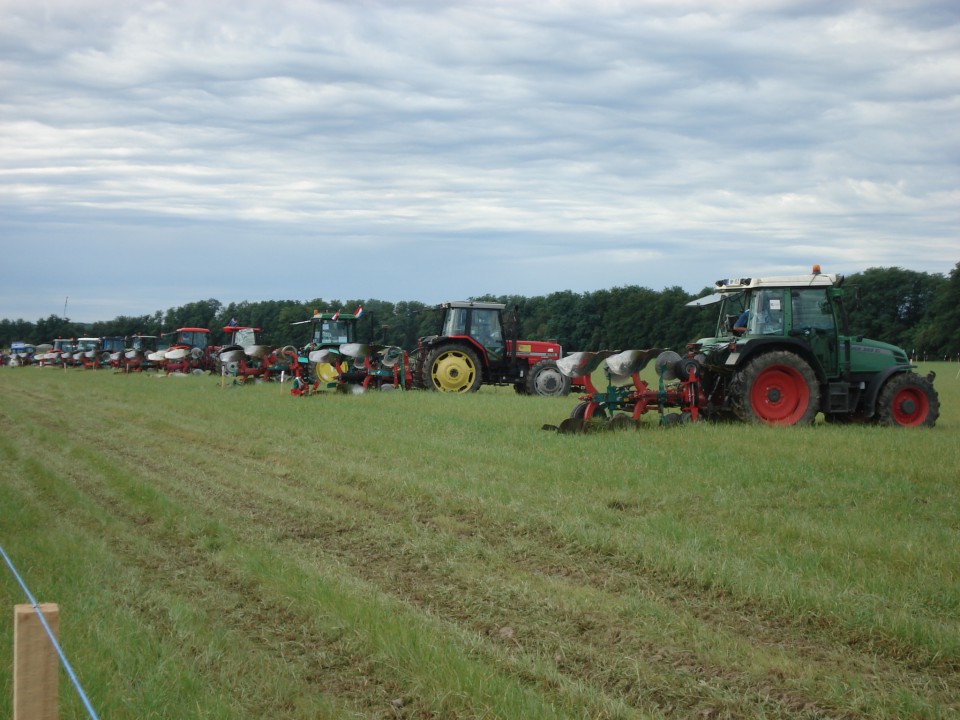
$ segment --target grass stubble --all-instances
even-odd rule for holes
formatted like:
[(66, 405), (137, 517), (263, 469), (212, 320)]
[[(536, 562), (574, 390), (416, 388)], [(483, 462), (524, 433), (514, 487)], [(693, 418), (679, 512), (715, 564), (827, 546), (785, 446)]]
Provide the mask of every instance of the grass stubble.
[[(956, 408), (960, 385), (943, 365), (937, 385), (944, 408), (933, 431), (826, 425), (781, 429), (730, 424), (565, 436), (539, 430), (567, 415), (575, 400), (517, 397), (510, 389), (486, 388), (467, 398), (415, 392), (293, 398), (275, 384), (223, 387), (211, 377), (118, 376), (109, 373), (2, 368), (0, 538), (39, 600), (60, 603), (63, 642), (100, 716), (114, 718), (681, 718), (953, 717), (960, 711), (958, 456)], [(26, 601), (6, 571), (0, 585), (9, 605)], [(79, 704), (64, 685), (62, 717), (82, 717)], [(10, 657), (12, 626), (0, 626), (0, 652)], [(0, 664), (0, 695), (10, 697), (10, 667)]]

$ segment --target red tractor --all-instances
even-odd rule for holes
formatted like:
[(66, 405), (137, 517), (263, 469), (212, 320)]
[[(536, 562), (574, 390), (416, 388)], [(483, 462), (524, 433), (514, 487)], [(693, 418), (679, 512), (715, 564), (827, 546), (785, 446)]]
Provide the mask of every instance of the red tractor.
[(545, 396), (561, 396), (569, 394), (572, 380), (558, 369), (557, 362), (562, 356), (562, 347), (555, 342), (523, 340), (505, 337), (503, 317), (504, 304), (489, 302), (446, 302), (437, 307), (443, 314), (439, 334), (422, 338), (418, 342), (416, 362), (412, 376), (419, 387), (442, 392), (475, 392), (482, 384), (512, 385), (518, 393)]
[(210, 353), (209, 336), (210, 330), (205, 328), (184, 327), (176, 330), (176, 336), (174, 341), (164, 353), (163, 369), (168, 375), (173, 372), (192, 373), (200, 373), (213, 369), (213, 360)]

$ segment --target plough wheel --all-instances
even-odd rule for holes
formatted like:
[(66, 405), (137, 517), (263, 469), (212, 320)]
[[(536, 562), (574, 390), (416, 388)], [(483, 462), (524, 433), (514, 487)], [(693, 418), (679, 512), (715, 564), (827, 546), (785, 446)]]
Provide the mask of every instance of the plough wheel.
[(425, 360), (424, 367), (425, 385), (427, 389), (442, 392), (468, 393), (478, 390), (482, 382), (479, 361), (475, 353), (469, 348), (456, 345), (444, 345), (430, 351)]
[[(606, 409), (601, 405), (584, 400), (577, 403), (571, 411), (569, 418), (584, 420), (592, 418), (601, 419), (606, 419), (607, 415)], [(592, 404), (593, 408), (589, 413), (589, 418), (588, 417), (588, 410)]]

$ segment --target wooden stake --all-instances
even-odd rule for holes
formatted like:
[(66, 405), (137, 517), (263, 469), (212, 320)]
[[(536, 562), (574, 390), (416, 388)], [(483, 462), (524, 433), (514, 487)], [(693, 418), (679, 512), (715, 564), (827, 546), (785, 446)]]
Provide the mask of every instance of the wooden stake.
[[(13, 720), (58, 720), (58, 655), (33, 606), (28, 604), (15, 605), (13, 688)], [(59, 612), (57, 603), (41, 603), (39, 607), (55, 638), (59, 633)]]

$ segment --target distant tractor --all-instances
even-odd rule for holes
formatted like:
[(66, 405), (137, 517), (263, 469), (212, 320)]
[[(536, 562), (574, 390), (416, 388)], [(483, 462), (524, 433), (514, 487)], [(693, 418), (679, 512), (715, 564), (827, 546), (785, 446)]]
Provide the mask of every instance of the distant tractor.
[[(576, 354), (561, 362), (562, 371), (578, 377), (601, 365), (610, 379), (605, 390), (588, 385), (589, 392), (574, 409), (567, 427), (574, 429), (591, 420), (626, 415), (634, 420), (653, 409), (661, 414), (661, 422), (730, 419), (773, 425), (808, 425), (822, 412), (827, 423), (871, 422), (895, 426), (933, 426), (939, 416), (939, 398), (933, 386), (934, 375), (918, 376), (903, 348), (851, 335), (843, 302), (842, 276), (821, 273), (818, 265), (810, 275), (717, 281), (714, 293), (687, 304), (698, 307), (720, 305), (716, 334), (689, 344), (684, 357), (675, 352), (655, 350)], [(639, 372), (654, 357), (659, 387), (651, 387), (639, 378)], [(633, 378), (632, 388), (612, 381), (626, 376)]]
[(162, 368), (167, 375), (176, 372), (197, 374), (213, 369), (213, 361), (210, 351), (210, 332), (208, 328), (185, 327), (176, 329), (174, 338), (169, 347), (163, 354)]
[(362, 311), (360, 307), (356, 313), (315, 311), (310, 320), (300, 321), (294, 325), (311, 324), (310, 340), (297, 352), (294, 373), (302, 387), (309, 385), (314, 389), (331, 388), (338, 386), (342, 374), (348, 371), (351, 360), (342, 356), (339, 351), (340, 346), (356, 343), (358, 320)]
[(291, 363), (297, 359), (287, 352), (262, 343), (260, 337), (261, 328), (233, 325), (223, 327), (223, 331), (228, 337), (227, 344), (217, 349), (214, 355), (214, 373), (226, 376), (230, 375), (241, 380), (254, 379), (268, 380), (273, 375), (278, 375), (290, 369)]
[(57, 338), (50, 343), (43, 344), (46, 350), (35, 357), (40, 366), (47, 367), (63, 367), (68, 364), (76, 347), (76, 342), (72, 339)]
[(75, 352), (72, 357), (72, 365), (89, 369), (99, 369), (101, 362), (101, 338), (97, 337), (82, 337), (77, 339)]
[(18, 367), (32, 364), (36, 351), (35, 346), (29, 343), (15, 341), (11, 343), (11, 351), (7, 364), (11, 367)]
[(156, 336), (137, 334), (126, 338), (126, 346), (120, 358), (118, 367), (127, 373), (147, 370), (162, 367), (166, 362), (165, 354), (168, 346), (166, 341)]
[(101, 339), (101, 351), (100, 362), (101, 366), (107, 367), (120, 368), (122, 364), (123, 354), (126, 348), (126, 338), (119, 336), (106, 336)]
[(505, 337), (503, 317), (504, 304), (489, 302), (446, 302), (437, 307), (442, 313), (439, 334), (419, 339), (414, 376), (421, 387), (434, 391), (460, 393), (475, 392), (482, 384), (499, 385), (512, 385), (518, 393), (545, 396), (564, 396), (571, 391), (571, 379), (558, 370), (557, 361), (562, 357), (562, 347), (555, 342), (522, 340)]

